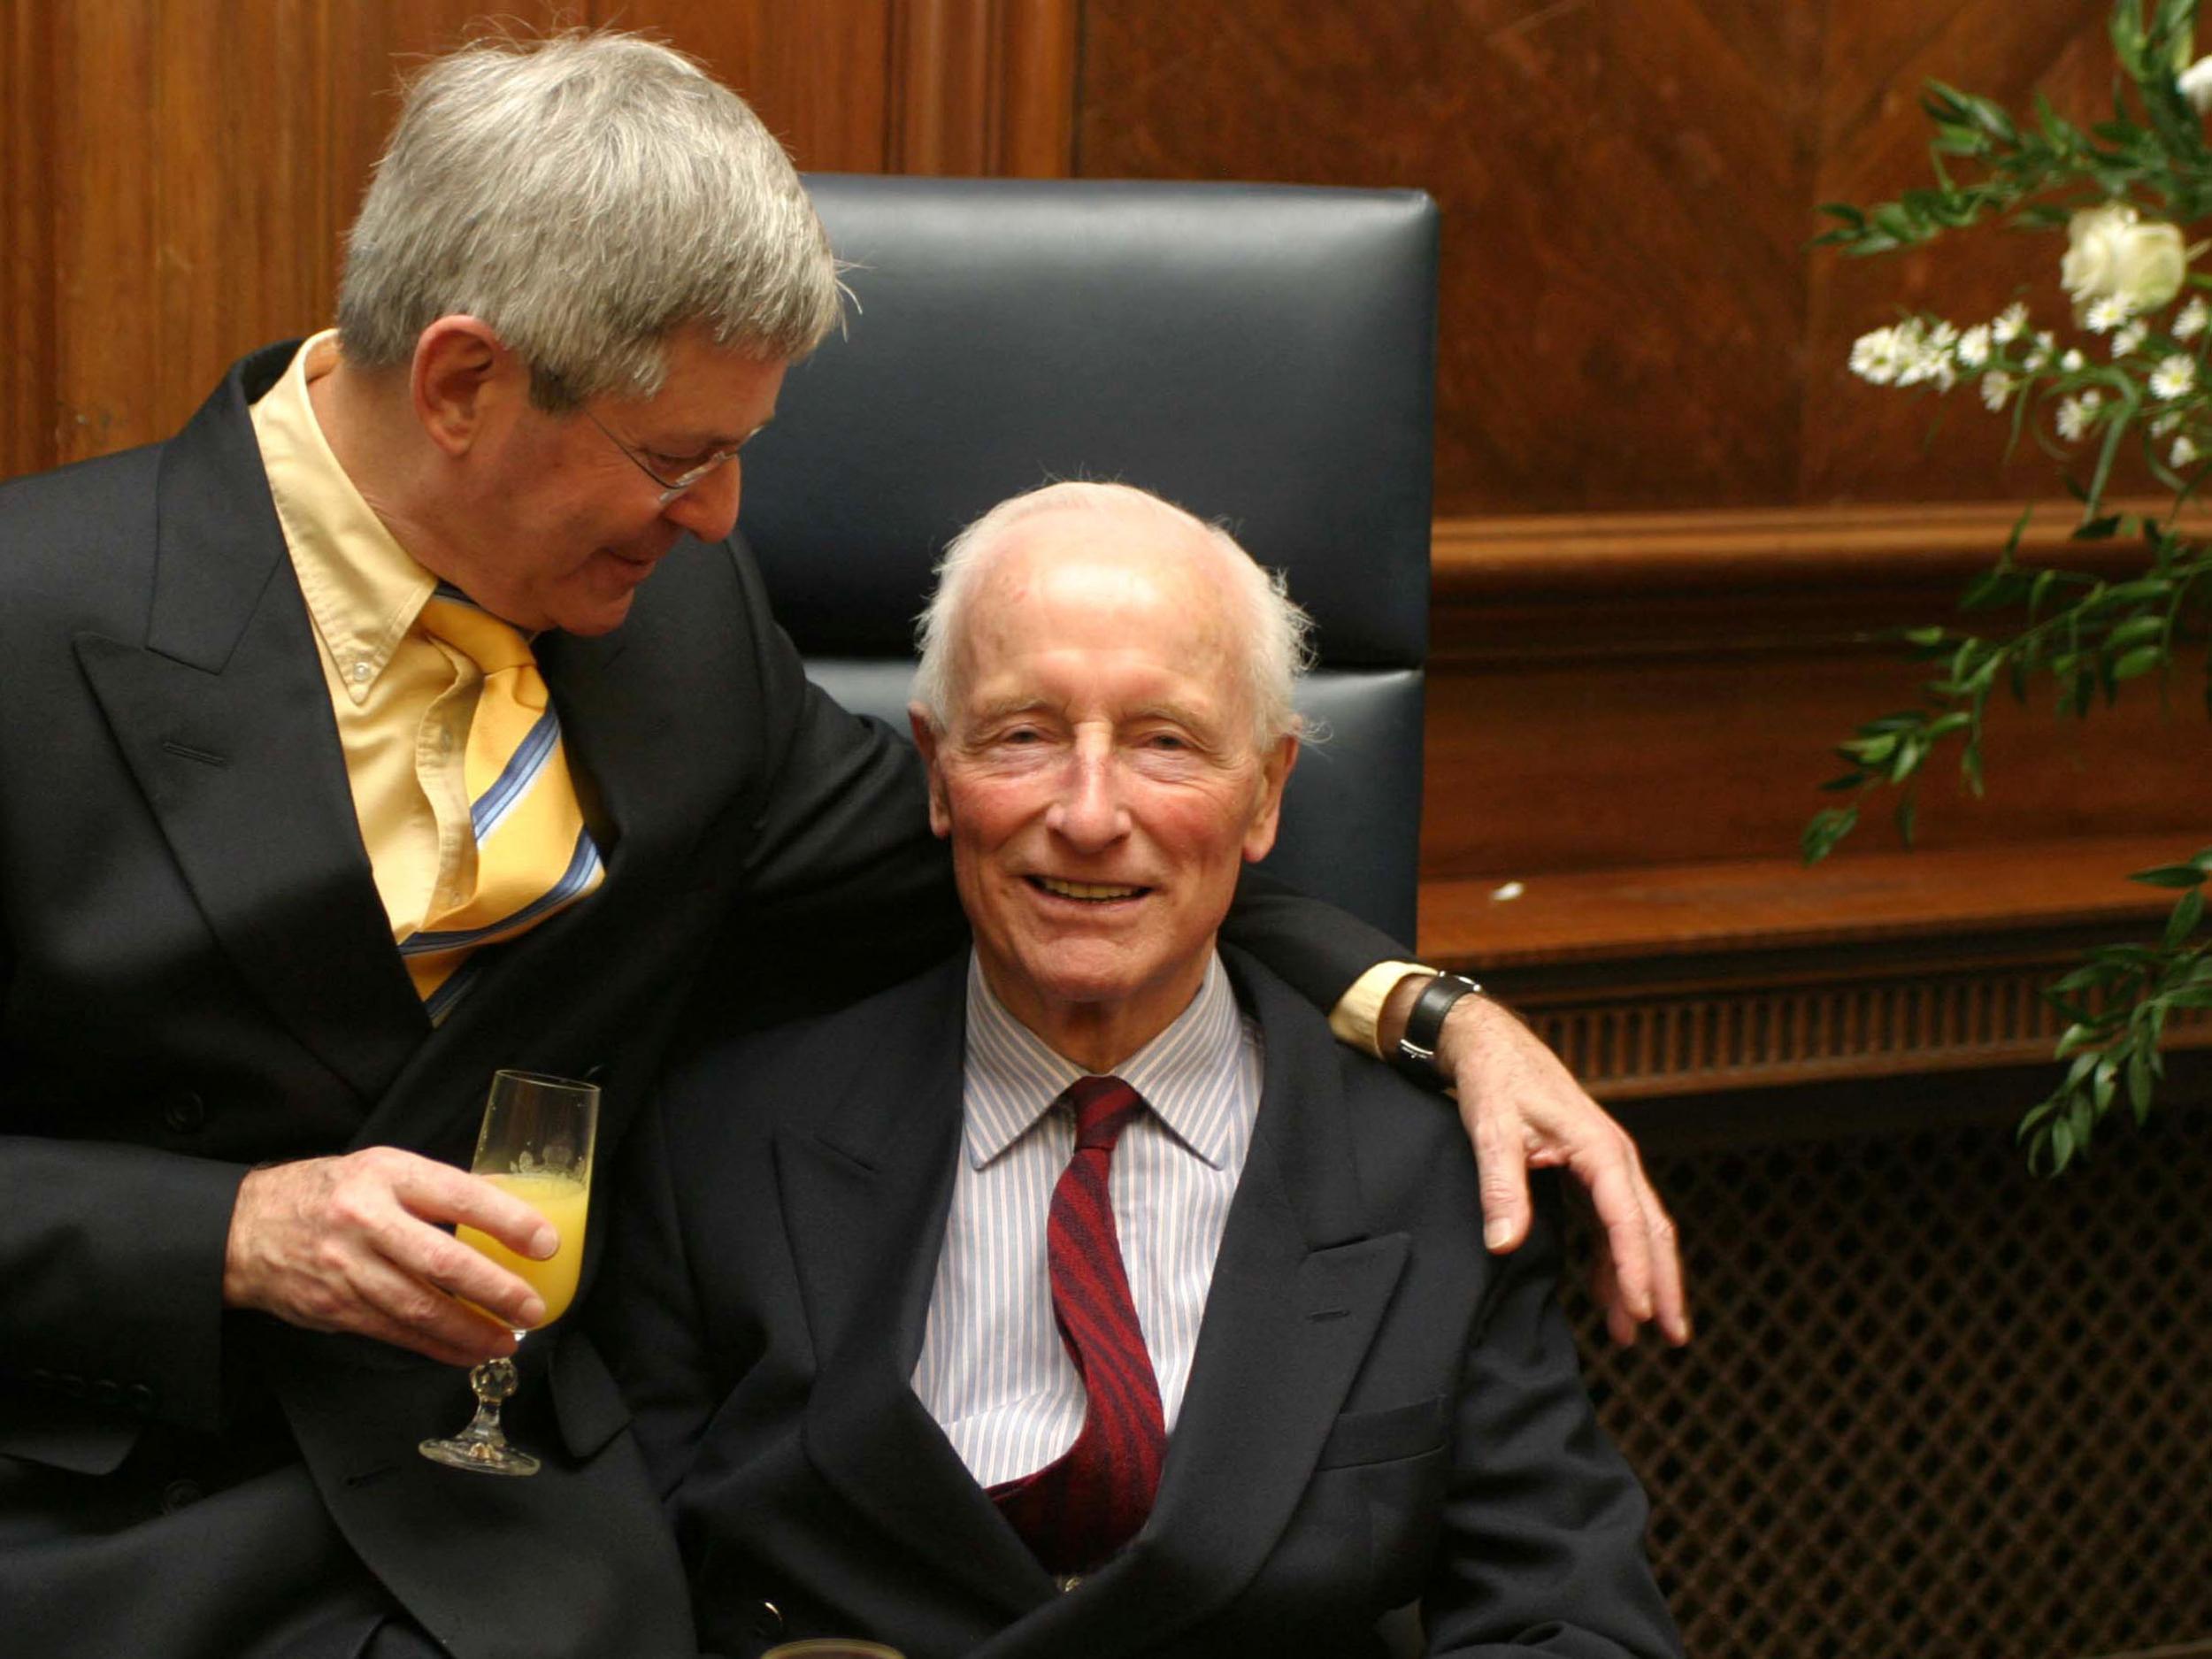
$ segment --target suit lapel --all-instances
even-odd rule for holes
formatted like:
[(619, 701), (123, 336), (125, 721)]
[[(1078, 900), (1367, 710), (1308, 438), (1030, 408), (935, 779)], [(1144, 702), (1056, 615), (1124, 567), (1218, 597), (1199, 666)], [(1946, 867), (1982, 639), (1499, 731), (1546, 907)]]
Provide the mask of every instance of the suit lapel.
[(807, 1457), (849, 1504), (1004, 1618), (1013, 1618), (1052, 1596), (1051, 1582), (984, 1494), (910, 1387), (942, 1240), (960, 1140), (965, 960), (956, 958), (926, 977), (851, 1080), (845, 1110), (821, 1131), (786, 1129), (775, 1148), (784, 1216), (819, 1366), (802, 1433)]
[(243, 362), (164, 452), (157, 485), (156, 577), (145, 645), (82, 634), (75, 642), (79, 662), (198, 905), (232, 964), (288, 1028), (365, 1100), (375, 1097), (428, 1028), (391, 943), (354, 814), (309, 618), (294, 581), (247, 412), (248, 398), (280, 372), (294, 349), (285, 345)]
[(1310, 1480), (1321, 1448), (1375, 1337), (1405, 1262), (1408, 1244), (1402, 1233), (1368, 1237), (1338, 1056), (1325, 1026), (1279, 982), (1227, 949), (1223, 956), (1263, 1033), (1266, 1078), (1254, 1140), (1217, 1259), (1187, 1393), (1172, 1435), (1153, 1516), (1129, 1549), (1072, 1593), (1038, 1610), (979, 1650), (975, 1659), (1003, 1659), (1081, 1651), (1090, 1659), (1154, 1650), (1239, 1594), (1268, 1557)]

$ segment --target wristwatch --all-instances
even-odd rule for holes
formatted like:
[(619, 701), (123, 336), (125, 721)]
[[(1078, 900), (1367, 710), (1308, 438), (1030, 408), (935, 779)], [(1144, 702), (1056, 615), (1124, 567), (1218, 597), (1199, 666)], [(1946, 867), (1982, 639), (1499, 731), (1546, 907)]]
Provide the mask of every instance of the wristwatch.
[(1463, 997), (1482, 994), (1482, 986), (1459, 973), (1438, 973), (1420, 992), (1408, 1017), (1402, 1034), (1398, 1042), (1394, 1062), (1401, 1071), (1427, 1079), (1437, 1079), (1436, 1051), (1446, 1015)]

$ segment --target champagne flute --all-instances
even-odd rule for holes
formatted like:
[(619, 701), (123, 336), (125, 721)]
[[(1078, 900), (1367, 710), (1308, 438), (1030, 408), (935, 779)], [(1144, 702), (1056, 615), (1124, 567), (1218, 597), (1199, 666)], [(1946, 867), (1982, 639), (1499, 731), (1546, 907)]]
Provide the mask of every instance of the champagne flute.
[[(533, 1286), (545, 1302), (546, 1314), (538, 1329), (561, 1317), (573, 1299), (580, 1271), (600, 1093), (593, 1084), (505, 1069), (494, 1075), (471, 1171), (531, 1206), (553, 1225), (560, 1238), (553, 1256), (541, 1260), (519, 1256), (472, 1226), (457, 1226), (456, 1237)], [(500, 1404), (516, 1391), (517, 1374), (511, 1359), (501, 1357), (473, 1367), (469, 1376), (478, 1405), (472, 1421), (454, 1437), (420, 1441), (422, 1455), (454, 1468), (499, 1475), (526, 1476), (538, 1472), (541, 1460), (509, 1444), (500, 1428)]]

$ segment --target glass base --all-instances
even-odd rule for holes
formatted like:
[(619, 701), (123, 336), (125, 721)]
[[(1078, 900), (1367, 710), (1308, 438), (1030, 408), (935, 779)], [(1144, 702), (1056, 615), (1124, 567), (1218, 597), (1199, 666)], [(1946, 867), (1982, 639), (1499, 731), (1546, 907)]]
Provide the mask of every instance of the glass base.
[(503, 1433), (499, 1419), (499, 1406), (516, 1391), (517, 1375), (511, 1361), (500, 1357), (472, 1368), (469, 1379), (478, 1403), (473, 1418), (460, 1432), (451, 1438), (426, 1440), (418, 1443), (420, 1455), (438, 1463), (468, 1471), (514, 1477), (535, 1475), (542, 1466), (539, 1459), (510, 1445)]
[(542, 1466), (540, 1460), (501, 1440), (471, 1438), (465, 1433), (446, 1440), (425, 1440), (418, 1447), (422, 1455), (442, 1465), (475, 1472), (515, 1477), (535, 1475)]

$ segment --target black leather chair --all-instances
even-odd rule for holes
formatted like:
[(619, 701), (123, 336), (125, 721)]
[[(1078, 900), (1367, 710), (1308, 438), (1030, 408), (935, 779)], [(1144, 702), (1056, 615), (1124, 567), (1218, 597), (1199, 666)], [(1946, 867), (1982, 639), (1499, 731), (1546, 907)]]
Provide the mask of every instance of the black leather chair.
[(1261, 563), (1287, 570), (1292, 594), (1316, 616), (1320, 661), (1300, 701), (1332, 733), (1301, 757), (1271, 869), (1412, 943), (1415, 933), (1431, 496), (1437, 210), (1420, 193), (1207, 184), (982, 180), (818, 174), (809, 182), (857, 303), (848, 332), (789, 375), (776, 422), (749, 451), (741, 526), (763, 562), (778, 612), (821, 683), (849, 707), (904, 725), (913, 619), (930, 588), (933, 561), (958, 527), (1004, 496), (1061, 478), (1118, 480), (1146, 487), (1232, 530)]

